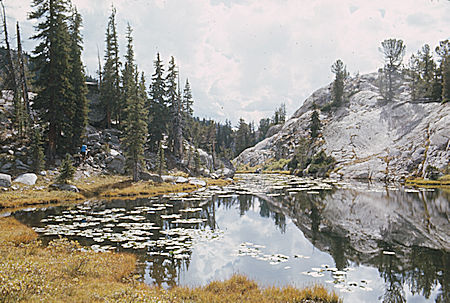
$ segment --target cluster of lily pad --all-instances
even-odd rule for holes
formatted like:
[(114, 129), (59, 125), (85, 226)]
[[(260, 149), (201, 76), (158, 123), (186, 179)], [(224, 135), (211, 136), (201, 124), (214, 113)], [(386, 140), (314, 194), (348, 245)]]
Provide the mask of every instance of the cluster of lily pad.
[(207, 219), (202, 215), (203, 207), (210, 202), (213, 196), (228, 197), (235, 197), (236, 188), (209, 187), (211, 188), (200, 188), (197, 192), (189, 193), (168, 194), (161, 197), (151, 197), (143, 206), (127, 207), (116, 207), (108, 208), (108, 204), (102, 203), (87, 203), (77, 206), (72, 209), (67, 209), (57, 214), (49, 215), (41, 220), (41, 226), (33, 227), (36, 232), (48, 237), (61, 236), (70, 237), (80, 240), (81, 237), (93, 250), (98, 251), (125, 249), (143, 250), (150, 255), (157, 255), (182, 259), (188, 258), (195, 244), (220, 239), (223, 235), (223, 231), (207, 226)]

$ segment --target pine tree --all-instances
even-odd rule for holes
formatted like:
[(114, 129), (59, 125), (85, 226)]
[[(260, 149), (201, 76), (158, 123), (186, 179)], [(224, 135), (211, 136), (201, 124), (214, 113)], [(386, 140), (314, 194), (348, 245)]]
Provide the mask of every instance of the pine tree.
[(70, 44), (70, 38), (67, 23), (67, 18), (68, 8), (67, 1), (61, 0), (33, 0), (33, 6), (36, 10), (30, 14), (30, 18), (39, 20), (44, 19), (36, 28), (40, 31), (35, 35), (32, 38), (40, 41), (33, 52), (36, 56), (32, 58), (37, 76), (35, 84), (39, 89), (37, 96), (34, 100), (33, 108), (39, 112), (40, 123), (47, 127), (48, 149), (48, 157), (52, 163), (57, 152), (62, 153), (66, 146), (63, 146), (62, 137), (62, 131), (68, 120), (68, 110), (70, 107), (66, 102), (72, 89), (70, 85), (70, 76), (71, 68), (69, 62)]
[(155, 62), (154, 60), (155, 72), (152, 76), (152, 82), (150, 86), (150, 97), (148, 107), (150, 109), (149, 114), (148, 128), (149, 136), (149, 143), (151, 150), (158, 151), (159, 142), (163, 139), (163, 135), (167, 130), (168, 117), (169, 113), (167, 106), (166, 98), (165, 83), (163, 75), (164, 71), (163, 65), (158, 52)]
[(32, 160), (32, 168), (35, 173), (39, 173), (43, 168), (44, 164), (44, 154), (43, 149), (41, 145), (42, 144), (41, 140), (40, 131), (38, 128), (36, 128), (32, 130), (31, 140), (30, 153), (30, 157)]
[(146, 142), (147, 132), (147, 123), (146, 119), (147, 115), (145, 108), (146, 97), (145, 86), (145, 78), (143, 73), (138, 86), (137, 71), (135, 71), (134, 58), (134, 54), (132, 42), (133, 40), (131, 35), (132, 31), (131, 26), (128, 24), (127, 37), (127, 50), (125, 68), (123, 75), (123, 90), (127, 106), (126, 111), (126, 115), (123, 142), (127, 163), (127, 167), (132, 170), (133, 181), (139, 181), (139, 170), (142, 163), (144, 152), (144, 146)]
[(394, 85), (394, 77), (400, 66), (402, 62), (405, 51), (405, 46), (402, 40), (398, 39), (387, 39), (381, 42), (382, 47), (378, 49), (383, 54), (385, 62), (384, 70), (387, 80), (387, 89), (385, 98), (389, 101), (393, 101), (395, 88)]
[(310, 128), (310, 134), (312, 139), (314, 139), (318, 137), (320, 132), (321, 126), (321, 124), (319, 118), (319, 114), (317, 110), (316, 108), (311, 115)]
[(193, 105), (194, 101), (193, 100), (191, 88), (188, 79), (186, 79), (185, 88), (184, 86), (182, 102), (183, 121), (184, 129), (183, 133), (186, 138), (192, 138), (192, 131), (191, 129), (193, 117)]
[(132, 169), (133, 180), (136, 181), (139, 179), (139, 170), (141, 166), (144, 155), (144, 146), (146, 142), (147, 132), (147, 124), (146, 117), (147, 115), (145, 107), (146, 93), (144, 73), (142, 73), (137, 94), (127, 99), (127, 112), (124, 132), (125, 136), (123, 142), (125, 146), (125, 153), (127, 160), (128, 168)]
[(75, 169), (73, 166), (71, 158), (69, 154), (66, 154), (66, 156), (61, 165), (59, 169), (60, 173), (57, 178), (57, 180), (56, 180), (58, 184), (66, 184), (70, 182), (68, 181), (72, 181), (75, 173)]
[(270, 124), (270, 118), (262, 118), (261, 120), (260, 118), (258, 130), (259, 134), (258, 141), (261, 141), (265, 139), (266, 137), (266, 135), (271, 125)]
[(190, 80), (186, 79), (185, 88), (184, 86), (183, 95), (183, 111), (189, 119), (191, 119), (193, 116), (193, 105), (194, 101), (193, 100), (192, 93), (189, 81)]
[(177, 85), (178, 73), (177, 68), (174, 57), (172, 56), (169, 62), (167, 78), (165, 79), (166, 83), (166, 98), (170, 115), (168, 126), (169, 142), (168, 140), (169, 149), (173, 151), (175, 155), (179, 155), (179, 151), (181, 144), (181, 138), (178, 137), (180, 132), (181, 124), (181, 101), (179, 97)]
[(435, 50), (439, 57), (440, 67), (441, 72), (442, 76), (442, 96), (441, 98), (443, 103), (450, 101), (450, 40), (444, 40), (439, 43)]
[(236, 132), (235, 145), (236, 143), (236, 155), (238, 155), (249, 146), (249, 138), (250, 132), (248, 124), (247, 124), (243, 118), (240, 118), (239, 122), (238, 129)]
[(409, 85), (411, 92), (411, 96), (412, 100), (416, 100), (419, 96), (418, 91), (418, 86), (420, 79), (419, 61), (418, 57), (413, 54), (412, 54), (409, 61), (407, 73), (409, 77)]
[(332, 65), (331, 69), (332, 71), (335, 75), (335, 79), (333, 83), (333, 87), (332, 91), (333, 95), (333, 106), (339, 107), (342, 105), (344, 96), (344, 83), (345, 81), (348, 77), (348, 73), (345, 66), (342, 61), (339, 59)]
[(162, 143), (162, 141), (159, 141), (158, 149), (158, 153), (157, 157), (158, 159), (157, 164), (158, 176), (159, 174), (160, 178), (165, 170), (165, 160), (164, 149)]
[(73, 107), (72, 116), (67, 124), (71, 127), (67, 132), (71, 134), (68, 144), (70, 147), (69, 152), (74, 153), (78, 150), (82, 143), (82, 140), (88, 120), (87, 116), (88, 108), (86, 94), (87, 96), (87, 88), (85, 82), (84, 66), (81, 60), (82, 42), (80, 31), (82, 20), (81, 16), (74, 7), (70, 21), (69, 28), (71, 41), (70, 50), (70, 63), (71, 69), (70, 78), (71, 86), (70, 103)]
[[(135, 70), (134, 55), (133, 45), (132, 30), (130, 25), (128, 22), (126, 35), (127, 43), (127, 50), (125, 55), (125, 59), (124, 68), (122, 71), (122, 76), (121, 99), (120, 104), (123, 104), (128, 107), (128, 103), (127, 100), (132, 96), (136, 96), (137, 82), (135, 80), (136, 68)], [(120, 118), (126, 120), (126, 111), (119, 106), (118, 108), (120, 112)]]
[(279, 108), (276, 109), (274, 113), (272, 120), (273, 125), (282, 124), (284, 124), (286, 119), (286, 107), (284, 103), (282, 103)]
[(120, 89), (120, 69), (121, 63), (119, 57), (119, 49), (115, 18), (116, 16), (116, 9), (112, 6), (112, 11), (108, 23), (106, 31), (106, 39), (105, 62), (101, 78), (102, 79), (100, 87), (100, 97), (106, 112), (106, 119), (105, 123), (107, 128), (111, 128), (112, 122), (112, 117), (114, 117), (116, 121), (120, 121), (121, 96)]
[(425, 96), (429, 97), (431, 95), (432, 85), (433, 76), (434, 76), (435, 65), (430, 47), (427, 43), (422, 48), (418, 53), (419, 60), (420, 76), (423, 81), (422, 90)]

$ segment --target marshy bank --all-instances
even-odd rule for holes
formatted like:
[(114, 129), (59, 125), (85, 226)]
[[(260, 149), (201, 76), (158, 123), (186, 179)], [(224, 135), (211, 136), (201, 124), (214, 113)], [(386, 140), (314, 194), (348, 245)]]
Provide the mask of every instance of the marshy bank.
[(136, 257), (132, 254), (109, 252), (98, 253), (91, 249), (81, 246), (78, 242), (60, 238), (43, 245), (34, 231), (12, 218), (0, 218), (0, 225), (2, 232), (0, 236), (0, 293), (2, 302), (33, 302), (38, 301), (57, 302), (133, 302), (284, 302), (293, 300), (297, 302), (341, 302), (337, 295), (328, 293), (326, 289), (320, 286), (315, 286), (299, 290), (293, 287), (278, 288), (274, 287), (260, 288), (256, 283), (241, 275), (235, 275), (223, 282), (213, 282), (203, 287), (175, 287), (168, 290), (161, 288), (148, 286), (138, 280), (136, 274)]

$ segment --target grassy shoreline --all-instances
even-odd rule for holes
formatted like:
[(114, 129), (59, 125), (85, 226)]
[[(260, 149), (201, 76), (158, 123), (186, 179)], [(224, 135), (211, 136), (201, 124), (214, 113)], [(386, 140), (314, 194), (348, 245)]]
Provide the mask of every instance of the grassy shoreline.
[(214, 281), (203, 287), (177, 287), (167, 290), (147, 285), (139, 281), (135, 273), (136, 265), (136, 257), (130, 254), (107, 252), (98, 253), (81, 246), (76, 242), (65, 239), (54, 240), (44, 247), (37, 239), (37, 234), (31, 229), (10, 217), (0, 219), (0, 288), (0, 301), (11, 302), (125, 302), (221, 302), (247, 302), (251, 303), (262, 302), (311, 302), (332, 303), (343, 302), (334, 292), (330, 293), (322, 286), (318, 285), (301, 289), (289, 286), (280, 288), (276, 287), (260, 288), (257, 283), (241, 275), (235, 275), (224, 281)]
[[(128, 199), (133, 199), (177, 192), (188, 192), (196, 190), (200, 186), (187, 183), (176, 184), (168, 183), (157, 183), (150, 181), (133, 182), (129, 177), (113, 175), (99, 175), (88, 178), (81, 178), (72, 183), (81, 191), (77, 193), (66, 191), (50, 190), (49, 186), (51, 182), (40, 179), (35, 186), (25, 186), (22, 184), (13, 184), (19, 187), (17, 190), (7, 191), (0, 193), (0, 209), (15, 209), (23, 207), (65, 203), (80, 203), (88, 199), (95, 198), (110, 199), (124, 197)], [(208, 186), (223, 186), (231, 183), (229, 181), (219, 179), (215, 180), (205, 178), (204, 180)]]
[(420, 178), (412, 179), (408, 179), (405, 181), (405, 185), (408, 186), (418, 187), (427, 188), (439, 188), (450, 189), (450, 175), (446, 175), (437, 180), (432, 180)]

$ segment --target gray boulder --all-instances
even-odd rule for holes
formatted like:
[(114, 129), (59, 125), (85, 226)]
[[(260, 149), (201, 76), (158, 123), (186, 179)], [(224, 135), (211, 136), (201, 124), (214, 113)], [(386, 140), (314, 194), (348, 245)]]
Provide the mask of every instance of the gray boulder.
[(175, 182), (177, 177), (168, 175), (164, 175), (162, 176), (163, 182), (171, 183), (174, 183)]
[(0, 187), (10, 187), (11, 185), (11, 176), (7, 174), (0, 173)]
[(37, 179), (37, 175), (33, 173), (27, 173), (20, 175), (15, 179), (14, 178), (14, 182), (22, 183), (28, 185), (33, 185), (36, 183)]
[(107, 169), (115, 173), (124, 174), (125, 172), (125, 161), (126, 161), (125, 157), (121, 155), (118, 155), (112, 159), (107, 165)]
[(79, 190), (75, 185), (67, 184), (52, 184), (51, 183), (50, 188), (57, 190), (65, 191), (76, 192), (76, 193), (80, 191)]
[(187, 178), (180, 176), (176, 178), (175, 181), (177, 183), (187, 183), (189, 180)]
[(139, 179), (145, 181), (151, 181), (160, 183), (164, 181), (163, 180), (158, 174), (152, 174), (148, 172), (140, 172), (139, 175)]
[(1, 171), (5, 172), (10, 170), (12, 168), (13, 164), (9, 162), (5, 164), (1, 167)]
[(215, 175), (217, 175), (221, 178), (233, 178), (235, 174), (235, 171), (226, 167), (221, 169), (220, 169), (215, 172)]
[(197, 186), (201, 186), (202, 187), (206, 186), (206, 181), (194, 178), (189, 178), (189, 184)]

